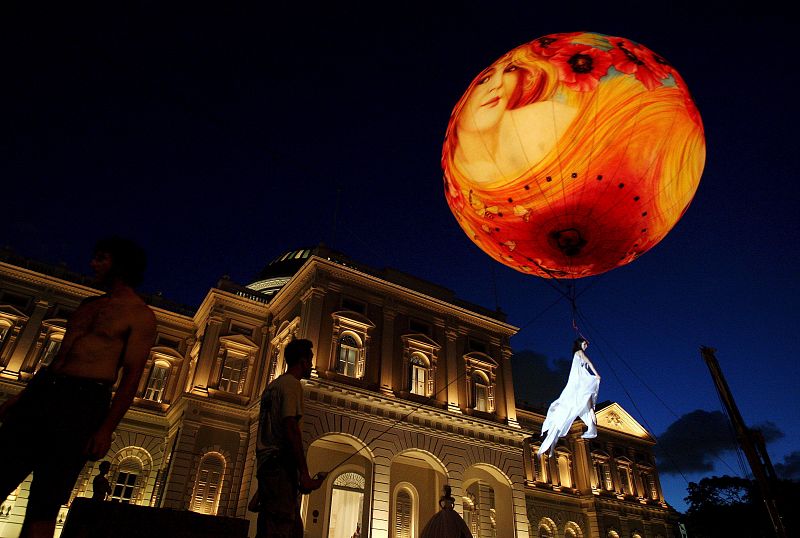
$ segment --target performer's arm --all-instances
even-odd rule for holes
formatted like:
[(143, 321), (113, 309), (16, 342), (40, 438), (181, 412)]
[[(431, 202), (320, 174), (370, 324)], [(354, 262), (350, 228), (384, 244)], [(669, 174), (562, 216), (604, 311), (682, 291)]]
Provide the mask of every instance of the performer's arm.
[(581, 357), (584, 362), (588, 365), (590, 370), (598, 379), (598, 381), (601, 380), (601, 377), (588, 357), (583, 351), (580, 351)]

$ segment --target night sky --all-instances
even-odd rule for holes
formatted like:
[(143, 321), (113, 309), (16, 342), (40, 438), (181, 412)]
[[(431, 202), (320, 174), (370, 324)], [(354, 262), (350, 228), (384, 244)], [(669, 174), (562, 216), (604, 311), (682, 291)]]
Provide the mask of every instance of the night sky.
[(134, 237), (146, 247), (151, 261), (143, 290), (195, 307), (222, 274), (246, 285), (268, 261), (284, 251), (324, 243), (365, 264), (399, 269), (452, 289), (459, 297), (490, 308), (500, 307), (521, 330), (512, 340), (517, 398), (534, 403), (555, 399), (567, 375), (563, 368), (574, 337), (571, 306), (548, 281), (519, 273), (490, 259), (469, 241), (450, 212), (442, 192), (441, 145), (450, 112), (474, 76), (509, 49), (551, 32), (589, 31), (631, 38), (669, 59), (687, 82), (702, 116), (707, 138), (707, 163), (694, 203), (666, 239), (631, 265), (577, 281), (580, 330), (593, 342), (588, 352), (603, 377), (600, 400), (616, 400), (659, 439), (668, 453), (659, 460), (667, 501), (683, 511), (686, 483), (711, 474), (742, 474), (711, 378), (698, 350), (701, 345), (712, 346), (747, 424), (764, 428), (772, 461), (785, 478), (800, 478), (800, 420), (794, 351), (798, 349), (798, 259), (797, 70), (797, 19), (763, 4), (636, 2), (559, 3), (525, 2), (336, 3), (170, 4), (155, 2), (101, 3), (83, 9), (28, 3), (26, 8), (5, 7), (0, 28), (3, 61), (0, 206), (3, 210), (0, 243), (20, 254), (85, 272), (95, 239), (113, 233)]

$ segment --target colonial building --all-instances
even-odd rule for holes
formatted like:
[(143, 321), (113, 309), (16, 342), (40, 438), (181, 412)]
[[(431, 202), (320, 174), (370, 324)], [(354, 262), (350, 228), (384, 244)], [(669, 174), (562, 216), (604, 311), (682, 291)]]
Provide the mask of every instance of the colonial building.
[[(674, 512), (664, 501), (652, 452), (654, 440), (619, 404), (609, 403), (598, 410), (599, 437), (584, 441), (579, 422), (551, 458), (534, 456), (544, 415), (515, 404), (509, 339), (518, 331), (501, 314), (457, 299), (451, 291), (401, 272), (364, 267), (322, 246), (285, 253), (267, 266), (256, 282), (244, 287), (223, 278), (196, 309), (181, 307), (156, 296), (147, 298), (158, 319), (158, 333), (134, 403), (117, 430), (108, 458), (113, 501), (252, 519), (251, 536), (256, 522), (246, 506), (255, 489), (254, 453), (259, 397), (266, 384), (285, 370), (282, 349), (295, 336), (314, 341), (315, 365), (311, 380), (305, 382), (306, 410), (303, 427), (311, 472), (331, 471), (322, 488), (303, 499), (303, 512), (308, 537), (351, 538), (358, 528), (364, 538), (414, 538), (437, 511), (443, 484), (450, 484), (459, 511), (477, 538), (587, 537), (618, 538), (675, 537)], [(100, 294), (81, 275), (15, 257), (0, 252), (0, 400), (21, 390), (38, 368), (49, 363), (58, 350), (69, 315), (85, 297)], [(26, 508), (28, 480), (0, 506), (0, 536), (16, 537)], [(73, 496), (90, 496), (98, 462), (87, 464), (74, 489)]]

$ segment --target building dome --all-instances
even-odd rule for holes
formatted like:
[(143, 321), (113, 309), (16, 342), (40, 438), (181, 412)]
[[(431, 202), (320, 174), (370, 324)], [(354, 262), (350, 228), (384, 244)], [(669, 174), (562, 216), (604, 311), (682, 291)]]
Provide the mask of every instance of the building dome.
[(268, 263), (259, 274), (256, 280), (245, 287), (270, 297), (283, 287), (299, 270), (311, 256), (316, 256), (337, 262), (344, 265), (352, 265), (350, 261), (346, 256), (330, 249), (321, 243), (315, 247), (295, 249), (286, 252), (278, 256)]

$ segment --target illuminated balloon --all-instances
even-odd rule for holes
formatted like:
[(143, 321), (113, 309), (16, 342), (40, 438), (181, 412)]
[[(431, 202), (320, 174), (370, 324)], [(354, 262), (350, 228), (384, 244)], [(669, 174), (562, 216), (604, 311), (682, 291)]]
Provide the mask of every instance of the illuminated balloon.
[(493, 258), (521, 272), (547, 277), (577, 278), (601, 273), (633, 261), (664, 238), (689, 206), (698, 185), (705, 161), (705, 141), (701, 119), (681, 76), (665, 59), (639, 44), (623, 38), (591, 33), (566, 33), (540, 37), (505, 54), (476, 77), (451, 113), (442, 154), (446, 199), (459, 224), (473, 242)]

